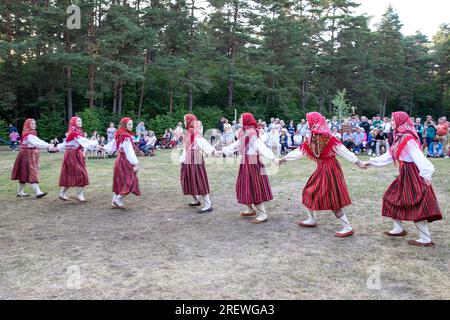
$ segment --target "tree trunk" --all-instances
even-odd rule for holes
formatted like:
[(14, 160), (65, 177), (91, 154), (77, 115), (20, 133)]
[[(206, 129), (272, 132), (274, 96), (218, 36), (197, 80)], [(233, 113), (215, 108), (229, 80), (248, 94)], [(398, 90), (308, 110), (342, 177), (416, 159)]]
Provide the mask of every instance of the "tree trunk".
[[(239, 10), (239, 1), (234, 1), (233, 26), (232, 24), (231, 33), (231, 42), (229, 52), (230, 50), (230, 69), (232, 70), (235, 64), (236, 42), (236, 34), (237, 22)], [(227, 105), (230, 109), (233, 105), (233, 91), (234, 87), (233, 78), (229, 77), (227, 85), (227, 92), (228, 96), (227, 101)]]
[(95, 69), (95, 65), (91, 64), (89, 66), (88, 80), (89, 84), (88, 98), (89, 102), (89, 107), (92, 108), (95, 106), (94, 97), (94, 87)]
[(169, 110), (170, 113), (173, 113), (173, 94), (174, 94), (173, 90), (173, 86), (174, 85), (170, 84), (170, 88), (169, 97), (170, 101)]
[(122, 110), (123, 92), (123, 86), (124, 84), (121, 80), (119, 83), (118, 91), (118, 95), (117, 112), (120, 117), (122, 114)]
[(72, 93), (71, 72), (71, 67), (69, 64), (67, 67), (67, 119), (70, 119), (73, 115)]

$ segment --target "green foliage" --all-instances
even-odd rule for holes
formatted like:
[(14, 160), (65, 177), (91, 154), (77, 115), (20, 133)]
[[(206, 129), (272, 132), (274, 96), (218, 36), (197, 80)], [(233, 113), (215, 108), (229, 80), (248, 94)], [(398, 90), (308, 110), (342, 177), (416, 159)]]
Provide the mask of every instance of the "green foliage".
[(333, 100), (332, 101), (334, 108), (333, 110), (339, 121), (344, 120), (342, 119), (346, 118), (351, 115), (351, 107), (352, 107), (351, 103), (346, 96), (347, 92), (345, 88), (342, 90), (338, 90)]
[(42, 116), (37, 122), (37, 130), (40, 138), (47, 141), (56, 137), (61, 140), (64, 136), (67, 129), (64, 123), (64, 118), (62, 114), (54, 113), (56, 112), (52, 112)]
[(0, 138), (7, 139), (8, 127), (8, 125), (6, 121), (0, 118)]
[(77, 116), (81, 117), (83, 122), (83, 127), (84, 131), (88, 133), (89, 137), (94, 131), (100, 131), (104, 128), (106, 128), (106, 126), (101, 126), (102, 123), (98, 114), (98, 112), (97, 108), (91, 108), (87, 107), (82, 111), (78, 113), (77, 112)]

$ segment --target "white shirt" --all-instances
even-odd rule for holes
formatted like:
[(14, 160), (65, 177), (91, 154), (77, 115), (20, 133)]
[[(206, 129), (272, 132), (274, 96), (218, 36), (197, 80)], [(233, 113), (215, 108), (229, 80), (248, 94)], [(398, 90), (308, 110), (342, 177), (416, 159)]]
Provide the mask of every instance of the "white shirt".
[[(199, 149), (209, 155), (209, 154), (213, 153), (216, 149), (202, 137), (198, 136), (194, 140), (192, 147), (192, 149)], [(184, 148), (181, 156), (179, 160), (181, 164), (182, 163), (185, 162), (186, 156), (186, 149)]]
[[(334, 152), (346, 160), (352, 163), (356, 163), (359, 160), (354, 153), (350, 152), (343, 144), (339, 144), (334, 147)], [(285, 160), (290, 161), (297, 160), (307, 155), (299, 148), (296, 149), (285, 156)]]
[(60, 144), (57, 145), (57, 150), (62, 151), (68, 148), (77, 148), (81, 146), (84, 149), (95, 147), (98, 145), (98, 141), (94, 140), (90, 140), (84, 137), (79, 137), (69, 142), (64, 142)]
[[(134, 166), (138, 164), (138, 160), (133, 145), (133, 143), (130, 138), (125, 138), (123, 142), (119, 145), (119, 150), (122, 149), (127, 159), (130, 163), (130, 164)], [(112, 154), (118, 150), (117, 147), (116, 141), (114, 138), (112, 141), (107, 144), (104, 148), (105, 150), (108, 154)]]
[[(254, 156), (259, 154), (270, 160), (274, 160), (275, 156), (273, 152), (267, 147), (261, 137), (252, 136), (249, 141), (247, 155)], [(239, 151), (240, 147), (241, 141), (237, 140), (232, 144), (222, 149), (222, 152), (227, 156), (233, 155), (235, 152)]]
[[(415, 141), (409, 140), (407, 143), (400, 156), (400, 161), (409, 162), (415, 163), (419, 170), (421, 177), (425, 178), (430, 179), (433, 174), (435, 169), (433, 164), (426, 158)], [(370, 159), (370, 164), (376, 167), (382, 167), (394, 162), (392, 155), (390, 150), (379, 157)]]
[(28, 148), (32, 148), (47, 149), (49, 145), (49, 144), (42, 140), (37, 137), (38, 136), (32, 135), (31, 134), (27, 136), (22, 143), (23, 146), (27, 146)]

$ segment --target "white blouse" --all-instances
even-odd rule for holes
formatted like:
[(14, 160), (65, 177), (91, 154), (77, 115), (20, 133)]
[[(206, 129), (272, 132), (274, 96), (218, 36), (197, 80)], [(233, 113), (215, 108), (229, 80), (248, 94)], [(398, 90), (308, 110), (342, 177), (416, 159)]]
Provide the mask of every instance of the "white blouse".
[[(254, 156), (259, 154), (270, 160), (274, 160), (275, 156), (273, 152), (267, 147), (261, 137), (251, 136), (248, 147), (247, 155)], [(231, 156), (240, 149), (239, 147), (242, 141), (237, 140), (232, 144), (228, 146), (223, 148), (222, 151), (226, 156)]]
[[(133, 143), (130, 138), (125, 138), (123, 142), (119, 145), (119, 150), (122, 149), (127, 159), (130, 163), (130, 164), (134, 166), (138, 164), (138, 159), (136, 155), (135, 150), (133, 146)], [(108, 154), (112, 154), (118, 150), (117, 148), (116, 141), (114, 138), (113, 140), (106, 145), (105, 144), (104, 149)]]
[[(346, 160), (352, 163), (355, 163), (359, 161), (359, 160), (354, 153), (350, 152), (343, 144), (339, 144), (334, 147), (334, 152)], [(299, 148), (296, 149), (285, 156), (285, 160), (290, 161), (297, 160), (307, 155)]]
[[(400, 161), (409, 162), (415, 163), (419, 170), (421, 177), (425, 178), (430, 179), (433, 174), (435, 169), (433, 164), (426, 158), (415, 141), (411, 140), (407, 142), (407, 143), (400, 156)], [(378, 167), (382, 167), (394, 162), (392, 155), (390, 150), (381, 156), (376, 158), (371, 158), (369, 162), (371, 166)]]
[(49, 146), (49, 144), (42, 140), (37, 137), (38, 136), (32, 135), (31, 134), (27, 136), (22, 143), (23, 146), (27, 146), (28, 148), (32, 148), (47, 149)]
[(95, 147), (98, 145), (98, 141), (96, 141), (90, 140), (84, 137), (80, 137), (68, 142), (64, 142), (60, 144), (57, 145), (57, 149), (60, 151), (63, 151), (68, 148), (72, 148), (75, 149), (81, 146), (82, 148), (86, 149), (90, 148)]
[[(195, 151), (195, 149), (199, 149), (209, 155), (213, 153), (216, 149), (202, 137), (196, 137), (194, 140), (194, 142), (192, 147)], [(184, 147), (183, 152), (179, 160), (181, 164), (182, 163), (185, 162), (186, 156), (186, 150)]]

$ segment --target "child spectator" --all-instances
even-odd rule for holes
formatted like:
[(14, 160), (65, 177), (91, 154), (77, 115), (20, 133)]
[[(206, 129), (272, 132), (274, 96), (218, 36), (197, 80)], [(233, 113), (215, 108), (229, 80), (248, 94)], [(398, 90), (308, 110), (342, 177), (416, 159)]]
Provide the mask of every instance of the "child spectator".
[(18, 131), (11, 131), (9, 135), (10, 143), (10, 147), (11, 151), (17, 151), (18, 149), (19, 140), (20, 136), (17, 132)]

